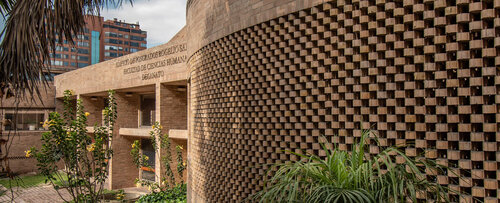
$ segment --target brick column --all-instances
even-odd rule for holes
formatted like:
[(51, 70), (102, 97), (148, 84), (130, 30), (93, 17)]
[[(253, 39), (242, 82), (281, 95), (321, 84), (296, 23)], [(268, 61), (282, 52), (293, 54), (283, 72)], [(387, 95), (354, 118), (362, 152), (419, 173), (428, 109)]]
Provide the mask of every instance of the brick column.
[[(160, 84), (156, 84), (156, 119), (163, 127), (163, 132), (164, 134), (168, 133), (170, 129), (187, 130), (187, 92), (184, 90), (179, 92), (177, 84), (175, 86)], [(171, 168), (174, 172), (176, 180), (179, 181), (179, 178), (177, 174), (176, 146), (180, 144), (183, 148), (183, 160), (186, 161), (187, 155), (187, 144), (186, 140), (170, 139), (171, 143), (171, 149), (170, 149), (172, 156)], [(160, 161), (161, 157), (157, 155), (156, 165), (157, 175), (160, 179), (164, 177), (165, 168)], [(185, 170), (183, 176), (185, 182), (186, 182), (187, 170)], [(160, 156), (165, 156), (164, 151)]]
[(134, 186), (134, 181), (138, 176), (139, 172), (133, 163), (130, 155), (131, 145), (133, 143), (133, 139), (120, 135), (118, 130), (121, 128), (138, 128), (138, 111), (140, 98), (139, 95), (134, 94), (131, 96), (125, 96), (125, 93), (116, 93), (115, 96), (117, 104), (117, 118), (114, 129), (112, 141), (113, 157), (110, 163), (111, 170), (110, 171), (109, 182), (111, 186), (111, 189), (130, 187)]
[(102, 123), (102, 111), (104, 108), (104, 98), (100, 97), (97, 97), (94, 99), (91, 97), (79, 95), (79, 99), (81, 99), (84, 107), (84, 111), (90, 113), (90, 114), (87, 119), (87, 124), (89, 127), (93, 127), (96, 123), (99, 127)]

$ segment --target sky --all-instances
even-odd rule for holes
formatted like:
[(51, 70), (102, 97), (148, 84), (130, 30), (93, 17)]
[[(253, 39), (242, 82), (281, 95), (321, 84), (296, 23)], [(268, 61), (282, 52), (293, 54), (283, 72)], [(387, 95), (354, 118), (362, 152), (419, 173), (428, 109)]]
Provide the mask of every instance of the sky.
[[(122, 5), (117, 8), (112, 7), (108, 8), (104, 8), (101, 12), (101, 16), (107, 19), (111, 20), (115, 18), (119, 20), (124, 20), (129, 23), (134, 23), (139, 22), (141, 30), (147, 31), (147, 44), (149, 48), (163, 44), (167, 42), (185, 25), (186, 5), (187, 0), (135, 0), (132, 6), (128, 1), (124, 0)], [(3, 29), (5, 21), (1, 16), (0, 19), (0, 30)]]
[(106, 19), (111, 19), (116, 18), (119, 20), (124, 20), (129, 23), (134, 23), (139, 22), (141, 29), (147, 31), (147, 43), (149, 48), (166, 43), (185, 25), (186, 5), (187, 0), (135, 0), (132, 7), (129, 2), (124, 1), (122, 7), (105, 9), (100, 14)]

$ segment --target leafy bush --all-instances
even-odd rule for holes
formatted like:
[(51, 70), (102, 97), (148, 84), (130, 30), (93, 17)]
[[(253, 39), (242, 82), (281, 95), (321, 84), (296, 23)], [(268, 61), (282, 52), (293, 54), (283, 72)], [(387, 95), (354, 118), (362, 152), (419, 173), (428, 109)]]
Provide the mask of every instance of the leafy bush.
[(154, 192), (150, 194), (146, 195), (140, 197), (138, 201), (135, 202), (139, 203), (152, 203), (156, 202), (175, 203), (185, 203), (187, 199), (187, 189), (186, 184), (179, 184), (174, 187), (163, 190), (159, 192)]
[[(306, 155), (290, 152), (302, 158), (301, 160), (277, 165), (277, 169), (272, 178), (266, 181), (263, 190), (250, 197), (249, 201), (272, 202), (374, 202), (404, 202), (408, 201), (415, 202), (419, 195), (442, 202), (449, 202), (448, 192), (453, 192), (448, 188), (426, 178), (426, 170), (435, 173), (446, 173), (446, 168), (437, 164), (433, 161), (421, 157), (413, 158), (406, 156), (401, 147), (393, 146), (382, 149), (378, 155), (370, 156), (365, 153), (367, 141), (377, 141), (370, 131), (363, 131), (361, 138), (354, 143), (351, 152), (342, 151), (335, 146), (331, 147), (321, 144), (326, 154), (325, 159), (315, 155)], [(404, 163), (395, 163), (395, 154), (403, 159)]]
[[(104, 183), (107, 178), (109, 173), (108, 166), (108, 161), (112, 156), (111, 143), (113, 127), (116, 117), (116, 104), (113, 91), (109, 91), (108, 105), (102, 112), (104, 121), (102, 126), (94, 126), (94, 132), (92, 136), (87, 133), (87, 118), (91, 113), (85, 112), (80, 98), (76, 103), (76, 112), (74, 111), (71, 99), (73, 91), (64, 91), (64, 111), (62, 115), (56, 112), (51, 113), (48, 120), (44, 121), (44, 128), (48, 128), (48, 132), (43, 133), (41, 140), (42, 146), (40, 149), (32, 148), (26, 151), (26, 157), (33, 156), (37, 159), (37, 165), (42, 175), (46, 176), (49, 182), (56, 190), (63, 186), (72, 197), (74, 202), (98, 202), (104, 188)], [(57, 185), (59, 181), (63, 185)]]

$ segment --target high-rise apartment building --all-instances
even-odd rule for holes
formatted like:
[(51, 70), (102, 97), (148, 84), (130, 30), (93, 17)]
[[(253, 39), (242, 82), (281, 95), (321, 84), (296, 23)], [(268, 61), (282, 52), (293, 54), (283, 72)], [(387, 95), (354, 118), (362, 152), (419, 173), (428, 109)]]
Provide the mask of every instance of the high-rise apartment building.
[(80, 68), (142, 50), (147, 49), (147, 32), (140, 29), (139, 23), (127, 23), (123, 21), (115, 19), (111, 20), (104, 20), (104, 18), (99, 16), (87, 16), (86, 21), (86, 25), (83, 33), (76, 36), (74, 45), (65, 40), (59, 43), (55, 52), (51, 54), (51, 75), (47, 74), (46, 78), (50, 80), (55, 75)]

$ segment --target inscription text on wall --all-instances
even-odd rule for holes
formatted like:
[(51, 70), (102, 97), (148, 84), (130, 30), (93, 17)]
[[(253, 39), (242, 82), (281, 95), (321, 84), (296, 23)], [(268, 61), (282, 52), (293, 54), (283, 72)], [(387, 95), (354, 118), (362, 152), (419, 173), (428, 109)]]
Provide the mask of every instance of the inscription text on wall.
[[(130, 65), (137, 63), (154, 59), (161, 57), (165, 57), (173, 54), (186, 51), (187, 45), (185, 44), (179, 44), (181, 45), (176, 45), (168, 47), (164, 49), (146, 54), (123, 60), (116, 63), (116, 67), (120, 67)], [(151, 70), (162, 67), (176, 64), (185, 63), (187, 59), (186, 54), (181, 56), (175, 56), (167, 58), (163, 60), (158, 61), (126, 68), (123, 69), (123, 73), (124, 75), (141, 72), (147, 70)], [(146, 80), (156, 78), (163, 75), (163, 71), (159, 71), (152, 73), (144, 73), (142, 77), (141, 76), (142, 80)]]

